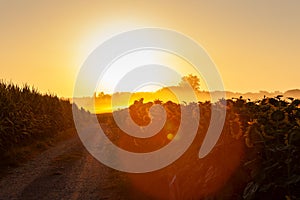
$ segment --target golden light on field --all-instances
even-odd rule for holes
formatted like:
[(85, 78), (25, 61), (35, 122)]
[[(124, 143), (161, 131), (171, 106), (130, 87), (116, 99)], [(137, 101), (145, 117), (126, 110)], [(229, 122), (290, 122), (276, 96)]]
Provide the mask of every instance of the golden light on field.
[[(49, 195), (65, 197), (73, 196), (94, 198), (123, 196), (130, 199), (130, 195), (146, 197), (133, 199), (194, 199), (251, 198), (271, 196), (293, 199), (300, 179), (294, 176), (299, 166), (292, 167), (297, 161), (291, 153), (297, 152), (299, 127), (300, 69), (300, 0), (239, 1), (235, 0), (219, 1), (174, 0), (130, 1), (126, 0), (110, 1), (99, 0), (45, 1), (0, 0), (0, 108), (0, 158), (4, 163), (0, 186), (8, 182), (19, 184), (12, 187), (8, 184), (5, 192), (0, 192), (0, 199)], [(111, 47), (109, 41), (115, 36), (138, 29), (143, 34), (125, 41), (120, 36)], [(176, 32), (195, 42), (190, 43), (168, 34), (164, 35), (158, 29)], [(52, 164), (52, 159), (60, 155), (72, 155), (76, 153), (76, 159), (64, 159)], [(23, 155), (24, 151), (32, 147), (35, 155)], [(46, 187), (62, 179), (62, 183), (52, 188)], [(23, 165), (27, 158), (33, 161), (28, 167)], [(51, 163), (51, 166), (39, 166), (34, 163)], [(32, 180), (32, 167), (38, 172)], [(80, 181), (80, 185), (73, 190), (72, 185)], [(74, 170), (68, 173), (69, 165), (74, 165)], [(34, 152), (45, 148), (50, 151)], [(58, 154), (65, 145), (69, 147)], [(16, 166), (21, 170), (9, 170)], [(64, 192), (66, 186), (72, 189)], [(50, 173), (42, 173), (47, 168)], [(39, 159), (47, 153), (44, 160)], [(20, 189), (12, 192), (12, 188)], [(23, 153), (16, 157), (17, 152)], [(196, 63), (202, 66), (192, 66)]]

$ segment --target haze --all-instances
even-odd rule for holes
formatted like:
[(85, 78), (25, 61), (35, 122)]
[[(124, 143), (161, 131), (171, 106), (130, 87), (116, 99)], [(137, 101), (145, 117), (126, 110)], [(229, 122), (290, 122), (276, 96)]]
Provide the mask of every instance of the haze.
[[(226, 90), (236, 92), (257, 92), (261, 90), (274, 91), (283, 91), (300, 88), (299, 70), (300, 62), (299, 58), (300, 52), (300, 2), (296, 0), (281, 1), (277, 0), (255, 1), (240, 1), (236, 0), (224, 1), (103, 1), (57, 1), (40, 1), (36, 0), (26, 1), (17, 0), (13, 1), (4, 0), (0, 2), (0, 64), (1, 68), (0, 79), (20, 84), (27, 83), (36, 87), (42, 92), (52, 92), (64, 97), (72, 97), (76, 76), (82, 64), (92, 50), (111, 36), (129, 30), (145, 27), (158, 27), (170, 29), (180, 32), (192, 38), (205, 48), (217, 66), (222, 76)], [(183, 67), (183, 75), (189, 74), (188, 70)], [(174, 83), (179, 81), (174, 79)]]

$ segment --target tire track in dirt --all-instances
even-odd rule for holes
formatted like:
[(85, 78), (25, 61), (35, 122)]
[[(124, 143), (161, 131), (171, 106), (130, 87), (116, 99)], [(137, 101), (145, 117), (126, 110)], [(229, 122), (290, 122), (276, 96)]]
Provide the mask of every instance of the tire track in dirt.
[(0, 181), (0, 199), (84, 199), (125, 199), (126, 193), (124, 184), (125, 178), (122, 173), (104, 166), (90, 155), (83, 146), (77, 135), (66, 141), (64, 141), (40, 154), (40, 155), (18, 168), (14, 169)]

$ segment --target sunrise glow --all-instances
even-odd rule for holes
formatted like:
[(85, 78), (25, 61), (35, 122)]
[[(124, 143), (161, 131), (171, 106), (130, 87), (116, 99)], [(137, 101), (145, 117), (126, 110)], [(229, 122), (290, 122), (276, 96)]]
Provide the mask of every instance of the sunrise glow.
[[(194, 2), (190, 4), (175, 1), (170, 6), (168, 2), (152, 3), (141, 2), (137, 3), (123, 2), (113, 3), (101, 1), (90, 4), (74, 1), (70, 5), (66, 2), (53, 2), (49, 1), (32, 3), (23, 2), (3, 1), (0, 6), (1, 16), (0, 23), (2, 28), (0, 53), (1, 79), (21, 84), (26, 83), (36, 86), (42, 92), (52, 91), (62, 97), (72, 97), (74, 84), (78, 72), (82, 64), (87, 57), (96, 47), (107, 39), (122, 32), (144, 27), (159, 27), (171, 29), (182, 33), (192, 38), (205, 48), (216, 64), (222, 76), (226, 90), (236, 92), (257, 92), (261, 90), (273, 91), (277, 90), (284, 91), (299, 87), (300, 83), (298, 77), (299, 61), (298, 56), (300, 51), (299, 38), (300, 33), (298, 3), (294, 2), (287, 3), (273, 2), (271, 8), (267, 2), (257, 3), (229, 2), (225, 4)], [(192, 73), (182, 65), (181, 70), (184, 74)], [(113, 75), (107, 75), (107, 80), (113, 76), (113, 81), (118, 79)], [(107, 92), (111, 91), (111, 85), (107, 85)], [(271, 71), (272, 77), (265, 77)], [(178, 80), (172, 80), (174, 84)]]
[(159, 200), (212, 199), (284, 199), (289, 200), (300, 199), (300, 167), (299, 163), (300, 137), (300, 0), (245, 0), (207, 1), (153, 0), (149, 1), (109, 0), (0, 0), (0, 199), (147, 199)]

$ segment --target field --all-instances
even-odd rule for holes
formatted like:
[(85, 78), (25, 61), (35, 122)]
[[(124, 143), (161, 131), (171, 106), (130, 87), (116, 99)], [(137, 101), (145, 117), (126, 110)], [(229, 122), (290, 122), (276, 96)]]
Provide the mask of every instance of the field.
[[(159, 104), (167, 111), (167, 120), (160, 132), (154, 136), (146, 139), (142, 138), (136, 138), (125, 133), (118, 127), (111, 114), (98, 115), (100, 124), (110, 124), (106, 134), (115, 144), (126, 150), (139, 153), (158, 150), (170, 142), (169, 133), (177, 133), (182, 115), (193, 116), (193, 110), (198, 106), (200, 113), (199, 126), (196, 137), (185, 154), (169, 166), (158, 171), (144, 174), (132, 174), (128, 175), (137, 189), (146, 194), (150, 194), (159, 199), (166, 199), (174, 196), (179, 199), (195, 199), (209, 197), (220, 199), (299, 199), (300, 173), (299, 158), (300, 136), (300, 101), (292, 98), (283, 101), (281, 95), (274, 98), (267, 98), (254, 102), (241, 98), (230, 100), (222, 100), (214, 104), (207, 102), (203, 103), (199, 102), (181, 106), (172, 102), (165, 102), (157, 101), (144, 103), (142, 99), (136, 102), (127, 109), (116, 111), (115, 116), (120, 116), (126, 124), (125, 112), (129, 111), (131, 117), (136, 124), (143, 126), (149, 124), (151, 115), (149, 111), (150, 107)], [(199, 159), (197, 156), (210, 122), (211, 111), (226, 107), (227, 112), (225, 123), (221, 136), (213, 150), (204, 159)], [(189, 121), (183, 125), (187, 137), (189, 133)]]
[[(57, 136), (62, 132), (75, 127), (74, 124), (72, 114), (72, 105), (69, 100), (59, 99), (56, 95), (50, 94), (40, 94), (36, 89), (26, 85), (20, 87), (11, 83), (0, 82), (0, 150), (1, 168), (3, 169), (8, 165), (18, 165), (19, 162), (25, 159), (22, 155), (23, 151), (28, 151), (27, 147), (35, 145), (39, 148), (43, 148), (43, 146)], [(88, 113), (75, 107), (75, 109), (82, 113), (83, 117), (89, 114)]]
[[(196, 120), (199, 124), (196, 136), (191, 145), (183, 155), (173, 163), (158, 171), (140, 174), (128, 173), (121, 174), (126, 177), (130, 188), (130, 192), (135, 191), (150, 199), (201, 199), (205, 198), (224, 199), (299, 199), (300, 175), (299, 155), (300, 139), (300, 100), (290, 98), (284, 99), (281, 95), (273, 98), (266, 98), (253, 102), (241, 98), (225, 100), (220, 100), (216, 103), (202, 102), (183, 104), (177, 104), (170, 101), (164, 102), (157, 100), (153, 102), (145, 102), (141, 99), (134, 102), (130, 107), (113, 113), (126, 125), (130, 116), (138, 126), (146, 126), (152, 121), (161, 120), (161, 107), (166, 111), (166, 121), (162, 128), (156, 135), (149, 138), (137, 138), (124, 133), (116, 123), (111, 113), (97, 115), (99, 123), (103, 126), (108, 138), (119, 147), (131, 152), (142, 153), (155, 151), (167, 145), (175, 138), (178, 131), (182, 125), (184, 132), (183, 137), (189, 137), (191, 129), (191, 122)], [(48, 141), (65, 131), (74, 128), (72, 113), (72, 104), (67, 100), (60, 99), (54, 95), (46, 94), (41, 94), (28, 86), (19, 87), (13, 84), (0, 83), (0, 157), (2, 167), (8, 165), (17, 155), (13, 153), (16, 149), (34, 144), (38, 141)], [(206, 135), (210, 122), (211, 112), (226, 109), (225, 123), (220, 137), (215, 147), (206, 157), (199, 159), (198, 154), (200, 148)], [(88, 119), (91, 114), (74, 106), (75, 111), (81, 114), (83, 120)], [(200, 110), (200, 118), (196, 117), (195, 110)], [(159, 108), (151, 111), (151, 106)], [(181, 121), (182, 118), (191, 120)], [(123, 115), (129, 112), (129, 116)], [(69, 156), (64, 154), (64, 158)]]

